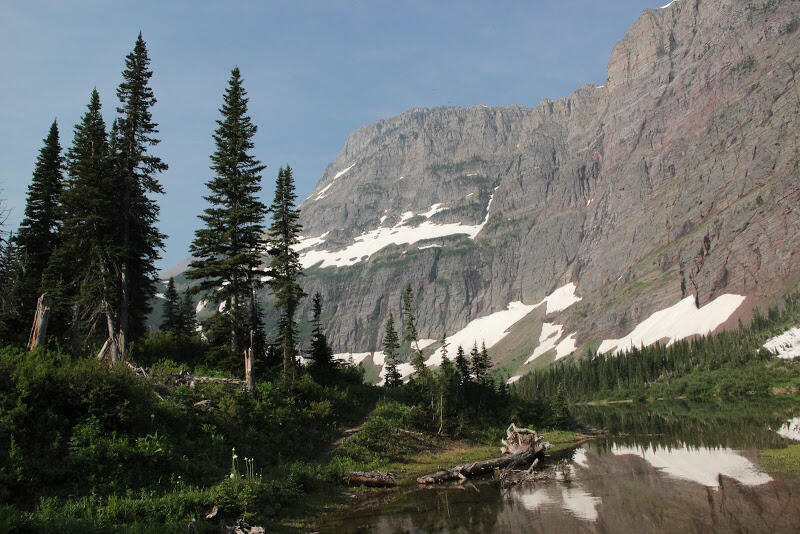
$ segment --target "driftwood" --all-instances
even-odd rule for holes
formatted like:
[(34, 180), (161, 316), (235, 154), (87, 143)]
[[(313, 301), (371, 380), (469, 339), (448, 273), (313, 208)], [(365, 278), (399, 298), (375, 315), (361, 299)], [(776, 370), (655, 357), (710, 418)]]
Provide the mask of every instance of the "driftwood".
[(29, 338), (28, 347), (29, 352), (40, 346), (45, 344), (50, 312), (50, 301), (46, 292), (37, 299), (37, 306), (33, 323)]
[(396, 479), (394, 473), (374, 472), (350, 472), (347, 476), (347, 481), (349, 485), (362, 485), (370, 487), (392, 487), (396, 485)]
[(183, 370), (179, 373), (166, 375), (164, 379), (165, 383), (175, 385), (184, 384), (193, 389), (198, 384), (221, 383), (240, 386), (244, 383), (242, 379), (237, 379), (213, 377), (197, 376), (191, 375)]
[(238, 519), (234, 525), (224, 527), (223, 533), (228, 534), (264, 534), (266, 530), (262, 527), (258, 526), (251, 526), (242, 519)]
[(472, 463), (459, 465), (417, 478), (418, 484), (432, 484), (456, 480), (462, 480), (491, 473), (496, 469), (515, 469), (521, 466), (531, 466), (530, 471), (538, 464), (544, 456), (545, 451), (550, 447), (549, 443), (543, 442), (541, 437), (535, 431), (523, 428), (518, 428), (512, 424), (507, 431), (507, 439), (502, 440), (503, 446), (501, 451), (507, 455), (501, 457)]

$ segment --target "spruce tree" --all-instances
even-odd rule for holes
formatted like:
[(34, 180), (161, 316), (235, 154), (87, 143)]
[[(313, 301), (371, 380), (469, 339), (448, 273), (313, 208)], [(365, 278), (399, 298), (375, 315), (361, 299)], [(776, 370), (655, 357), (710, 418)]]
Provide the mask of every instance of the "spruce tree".
[(0, 241), (1, 248), (0, 253), (0, 340), (7, 343), (13, 341), (24, 342), (23, 336), (27, 336), (27, 329), (22, 317), (20, 303), (22, 291), (22, 283), (24, 275), (24, 267), (14, 243), (14, 236), (10, 235), (4, 243)]
[(192, 297), (192, 292), (187, 289), (183, 291), (181, 299), (178, 317), (178, 339), (186, 339), (192, 337), (197, 330), (197, 314)]
[(161, 328), (162, 331), (177, 334), (180, 329), (180, 324), (181, 304), (179, 301), (179, 296), (174, 283), (174, 279), (171, 277), (168, 282), (164, 295), (164, 301)]
[(491, 361), (484, 342), (480, 351), (478, 351), (477, 343), (475, 343), (471, 352), (471, 369), (476, 381), (477, 382), (484, 385), (488, 383), (488, 372), (491, 367)]
[(556, 426), (560, 428), (565, 428), (569, 423), (570, 416), (563, 383), (559, 383), (555, 395), (552, 400), (552, 412)]
[(28, 188), (24, 216), (16, 236), (17, 253), (25, 260), (25, 270), (22, 282), (22, 316), (32, 318), (38, 296), (42, 293), (42, 276), (47, 266), (50, 257), (57, 244), (58, 235), (62, 225), (62, 215), (60, 207), (60, 200), (63, 184), (61, 147), (59, 143), (59, 133), (57, 122), (53, 121), (37, 159), (32, 181)]
[(385, 365), (385, 387), (397, 387), (402, 385), (402, 378), (397, 368), (398, 360), (397, 361), (400, 345), (397, 333), (395, 329), (393, 315), (390, 313), (389, 319), (387, 320), (383, 343), (383, 349)]
[[(113, 174), (109, 145), (98, 92), (93, 90), (85, 113), (74, 129), (73, 142), (66, 155), (65, 164), (68, 174), (61, 200), (64, 223), (58, 245), (51, 256), (43, 278), (43, 285), (53, 298), (51, 325), (58, 325), (62, 331), (68, 330), (66, 337), (71, 340), (74, 350), (78, 350), (81, 334), (95, 331), (99, 323), (105, 322), (109, 339), (116, 339), (118, 319), (118, 273), (121, 250), (119, 243), (119, 205), (118, 201), (119, 179)], [(116, 343), (112, 343), (112, 359), (119, 359)]]
[(197, 288), (210, 300), (225, 303), (224, 312), (229, 321), (231, 350), (241, 349), (252, 331), (258, 339), (263, 339), (260, 310), (257, 304), (256, 290), (262, 286), (261, 278), (267, 273), (261, 267), (261, 257), (267, 251), (262, 236), (267, 208), (258, 198), (261, 188), (261, 173), (265, 167), (252, 153), (254, 146), (252, 139), (258, 129), (247, 113), (249, 102), (238, 67), (232, 70), (220, 112), (222, 116), (213, 135), (216, 148), (211, 158), (214, 177), (205, 184), (211, 193), (204, 197), (211, 205), (199, 217), (205, 226), (197, 230), (190, 251), (196, 259), (190, 263), (187, 277), (199, 281)]
[(284, 376), (288, 375), (293, 368), (297, 351), (295, 314), (300, 300), (305, 295), (298, 282), (303, 270), (299, 259), (299, 255), (294, 246), (298, 244), (302, 227), (299, 223), (299, 210), (295, 208), (296, 193), (291, 168), (288, 166), (279, 170), (272, 207), (272, 223), (268, 231), (268, 251), (271, 257), (269, 287), (275, 298), (277, 308), (281, 311), (278, 326), (278, 342), (282, 355)]
[(117, 258), (119, 264), (116, 344), (121, 358), (126, 356), (128, 342), (144, 333), (146, 318), (151, 309), (149, 303), (155, 292), (156, 272), (155, 264), (165, 237), (156, 227), (160, 208), (150, 195), (163, 194), (163, 189), (157, 179), (158, 173), (167, 170), (167, 165), (158, 157), (150, 153), (150, 149), (159, 143), (157, 125), (152, 118), (151, 109), (157, 101), (149, 84), (152, 73), (149, 67), (150, 61), (144, 40), (139, 32), (133, 51), (126, 57), (122, 83), (118, 87), (117, 94), (120, 104), (116, 111), (120, 114), (113, 137), (115, 171), (119, 176), (120, 220), (120, 253)]
[(192, 299), (192, 294), (190, 290), (186, 289), (183, 293), (180, 304), (178, 320), (178, 331), (179, 339), (187, 339), (195, 334), (197, 328), (196, 309)]
[(457, 349), (456, 357), (454, 362), (459, 376), (459, 380), (462, 385), (467, 383), (471, 381), (470, 371), (470, 367), (468, 359), (466, 357), (463, 347), (459, 345)]
[(451, 363), (448, 357), (448, 351), (449, 343), (447, 340), (447, 335), (444, 331), (441, 336), (439, 341), (440, 345), (440, 349), (442, 361), (442, 364), (446, 363)]
[(322, 307), (322, 295), (317, 291), (312, 298), (312, 310), (313, 314), (312, 323), (312, 338), (310, 356), (316, 366), (325, 368), (333, 366), (333, 355), (332, 350), (328, 344), (327, 339), (322, 329), (321, 321)]
[(415, 345), (418, 341), (418, 334), (416, 324), (416, 320), (414, 308), (414, 294), (410, 283), (408, 283), (403, 293), (402, 298), (403, 332), (403, 342), (411, 346), (412, 350), (416, 348)]

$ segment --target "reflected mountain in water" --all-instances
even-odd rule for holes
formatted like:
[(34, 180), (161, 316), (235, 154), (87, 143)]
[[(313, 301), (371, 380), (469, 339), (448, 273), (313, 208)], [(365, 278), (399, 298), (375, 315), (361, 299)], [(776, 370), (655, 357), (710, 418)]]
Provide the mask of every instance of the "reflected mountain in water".
[(743, 532), (796, 533), (800, 527), (800, 479), (794, 475), (766, 472), (759, 462), (758, 448), (787, 446), (787, 439), (800, 431), (796, 407), (770, 403), (757, 408), (692, 406), (596, 408), (590, 418), (613, 423), (616, 435), (584, 444), (570, 453), (565, 469), (556, 469), (557, 479), (502, 490), (493, 480), (427, 489), (413, 488), (395, 493), (397, 497), (387, 504), (330, 518), (319, 531), (341, 534), (360, 532), (392, 533), (575, 532)]

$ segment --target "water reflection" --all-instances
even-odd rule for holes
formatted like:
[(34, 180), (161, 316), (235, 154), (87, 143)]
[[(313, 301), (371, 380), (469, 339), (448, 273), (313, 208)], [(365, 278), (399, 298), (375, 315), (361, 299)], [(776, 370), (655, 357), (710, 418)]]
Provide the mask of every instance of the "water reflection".
[(730, 477), (745, 485), (758, 485), (771, 482), (772, 478), (758, 469), (752, 462), (735, 451), (725, 448), (714, 449), (703, 447), (691, 448), (687, 446), (676, 448), (649, 445), (641, 447), (621, 446), (612, 446), (613, 455), (632, 455), (639, 456), (653, 466), (670, 476), (696, 482), (702, 485), (710, 487), (718, 487), (720, 475)]
[(781, 425), (776, 432), (781, 436), (787, 439), (795, 441), (800, 441), (800, 417), (794, 417)]
[[(319, 531), (340, 534), (363, 532), (391, 533), (566, 532), (797, 532), (800, 519), (800, 480), (795, 476), (763, 471), (756, 451), (765, 444), (771, 447), (786, 445), (788, 437), (800, 435), (800, 419), (797, 408), (772, 405), (760, 414), (732, 406), (739, 419), (724, 411), (678, 407), (660, 413), (656, 410), (611, 410), (591, 416), (615, 424), (617, 434), (585, 444), (567, 455), (569, 463), (556, 471), (557, 478), (503, 490), (491, 480), (431, 489), (411, 488), (393, 493), (389, 504), (353, 510), (328, 520)], [(680, 421), (681, 410), (692, 414)]]

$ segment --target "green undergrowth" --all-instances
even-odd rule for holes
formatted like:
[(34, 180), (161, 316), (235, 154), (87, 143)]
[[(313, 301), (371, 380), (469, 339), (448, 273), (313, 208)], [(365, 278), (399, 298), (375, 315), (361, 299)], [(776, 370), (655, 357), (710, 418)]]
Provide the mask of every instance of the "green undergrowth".
[(299, 369), (292, 380), (260, 380), (253, 395), (227, 384), (205, 384), (192, 388), (165, 384), (163, 378), (181, 368), (170, 361), (154, 364), (147, 379), (136, 375), (125, 365), (111, 370), (93, 359), (74, 358), (55, 351), (41, 350), (28, 355), (13, 346), (0, 349), (0, 504), (5, 507), (0, 531), (51, 532), (98, 531), (113, 526), (119, 531), (148, 532), (149, 525), (174, 523), (183, 533), (190, 518), (203, 516), (216, 505), (218, 521), (245, 517), (261, 524), (303, 495), (336, 480), (314, 463), (317, 455), (344, 428), (358, 422), (374, 403), (378, 389), (364, 384), (360, 372), (347, 367), (321, 378)]

